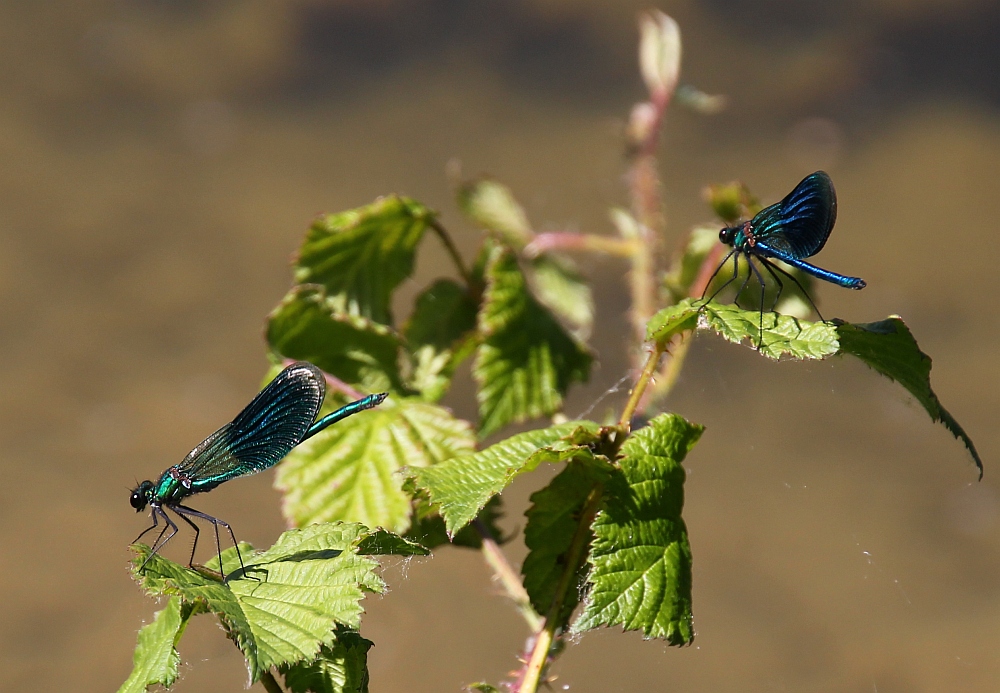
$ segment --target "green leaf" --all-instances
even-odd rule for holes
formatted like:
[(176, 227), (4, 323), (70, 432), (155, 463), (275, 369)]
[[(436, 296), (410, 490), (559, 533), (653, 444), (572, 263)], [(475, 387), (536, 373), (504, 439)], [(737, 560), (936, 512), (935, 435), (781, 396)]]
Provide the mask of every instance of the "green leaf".
[(474, 285), (481, 287), (485, 286), (485, 274), (487, 266), (495, 249), (502, 244), (490, 236), (483, 237), (483, 239), (472, 265), (470, 269), (471, 278)]
[(470, 692), (481, 693), (500, 693), (500, 690), (490, 684), (483, 682), (478, 682), (466, 686), (466, 690)]
[(689, 643), (693, 637), (691, 602), (691, 556), (685, 524), (682, 518), (684, 471), (681, 463), (704, 429), (674, 414), (661, 414), (630, 436), (621, 448), (620, 471), (606, 484), (604, 505), (592, 525), (595, 537), (588, 560), (592, 568), (587, 579), (590, 585), (583, 612), (573, 626), (573, 631), (580, 632), (600, 626), (622, 625), (626, 630), (641, 630), (646, 637), (662, 638), (675, 645)]
[[(414, 512), (414, 521), (406, 535), (406, 538), (430, 549), (447, 544), (469, 548), (478, 549), (482, 548), (482, 538), (479, 532), (470, 524), (457, 531), (453, 537), (449, 537), (444, 520), (435, 508), (422, 498)], [(476, 520), (480, 521), (494, 539), (499, 543), (504, 543), (504, 532), (497, 524), (502, 515), (500, 497), (495, 495), (478, 514)]]
[(398, 366), (400, 338), (391, 328), (344, 312), (338, 300), (329, 298), (320, 286), (295, 287), (269, 317), (266, 338), (272, 349), (285, 358), (308, 361), (348, 384), (355, 385), (372, 392), (401, 389)]
[(676, 89), (672, 102), (689, 109), (694, 112), (703, 115), (715, 115), (725, 110), (728, 105), (728, 98), (722, 94), (709, 94), (689, 84), (681, 84)]
[(476, 318), (479, 304), (469, 295), (468, 290), (451, 280), (443, 279), (437, 281), (418, 296), (413, 314), (406, 325), (404, 332), (414, 365), (410, 384), (429, 401), (438, 401), (447, 391), (457, 366), (474, 351), (476, 343)]
[(428, 548), (416, 542), (384, 530), (376, 529), (358, 543), (358, 554), (363, 555), (388, 555), (411, 556), (426, 556), (430, 554)]
[(590, 462), (597, 458), (607, 463), (607, 458), (594, 455), (593, 449), (601, 442), (604, 434), (611, 429), (600, 428), (594, 422), (588, 421), (578, 422), (577, 427), (561, 438), (535, 451), (528, 459), (527, 464), (530, 469), (536, 468), (542, 463), (561, 463), (576, 460)]
[(532, 260), (533, 276), (533, 287), (540, 302), (564, 319), (574, 330), (574, 335), (579, 339), (586, 339), (589, 335), (593, 324), (594, 314), (594, 305), (590, 286), (579, 272), (575, 264), (568, 258), (550, 253), (546, 253)]
[(360, 522), (370, 527), (381, 527), (401, 534), (410, 526), (411, 498), (403, 489), (402, 467), (418, 468), (430, 466), (474, 449), (475, 439), (469, 423), (455, 418), (446, 410), (436, 405), (414, 399), (391, 397), (378, 408), (361, 412), (329, 428), (296, 447), (278, 467), (275, 486), (284, 492), (283, 514), (292, 523), (301, 527), (315, 522), (336, 520)]
[(369, 318), (378, 323), (391, 325), (391, 296), (396, 287), (412, 273), (416, 248), (435, 214), (412, 199), (390, 196), (363, 207), (322, 217), (313, 223), (300, 250), (295, 269), (295, 279), (298, 284), (321, 283), (330, 296), (343, 295), (348, 314)]
[(415, 479), (411, 476), (404, 481), (403, 488), (413, 499), (413, 510), (411, 526), (405, 535), (406, 539), (417, 543), (432, 550), (442, 545), (450, 543), (451, 539), (448, 535), (445, 526), (444, 520), (440, 515), (436, 507), (432, 505), (426, 491), (417, 487)]
[(681, 59), (681, 40), (679, 28), (675, 20), (658, 10), (649, 10), (639, 15), (640, 36), (639, 55), (640, 71), (652, 98), (667, 98), (672, 95), (678, 79)]
[(853, 355), (881, 374), (899, 383), (913, 395), (935, 422), (940, 422), (958, 439), (962, 441), (975, 461), (982, 479), (983, 464), (971, 439), (959, 424), (941, 404), (930, 385), (931, 358), (921, 351), (908, 328), (900, 318), (893, 316), (882, 321), (859, 324), (839, 323), (836, 327), (840, 340), (840, 352)]
[[(874, 323), (852, 324), (837, 320), (829, 322), (811, 322), (775, 313), (765, 313), (761, 354), (774, 359), (786, 354), (799, 359), (823, 359), (836, 354), (847, 354), (858, 358), (879, 373), (899, 383), (913, 395), (935, 422), (940, 422), (966, 446), (982, 476), (982, 461), (970, 437), (942, 405), (930, 386), (931, 359), (921, 351), (909, 330), (900, 318), (894, 316)], [(678, 333), (698, 327), (711, 329), (732, 342), (750, 341), (755, 344), (760, 337), (758, 312), (712, 302), (702, 307), (702, 302), (687, 299), (658, 313), (648, 323), (647, 340), (665, 343)]]
[(153, 622), (143, 627), (139, 632), (136, 649), (133, 655), (133, 670), (128, 678), (119, 689), (119, 693), (142, 693), (150, 686), (158, 684), (166, 688), (171, 687), (177, 678), (180, 659), (176, 646), (192, 613), (191, 607), (185, 607), (179, 598), (171, 597), (163, 610), (156, 613)]
[[(532, 506), (526, 511), (527, 523), (524, 531), (525, 543), (529, 552), (523, 563), (524, 586), (536, 611), (540, 614), (548, 614), (567, 565), (567, 556), (576, 533), (584, 505), (597, 484), (606, 482), (613, 470), (607, 458), (595, 457), (587, 447), (578, 446), (564, 469), (548, 485), (531, 495)], [(582, 564), (564, 594), (561, 610), (557, 617), (560, 627), (564, 627), (577, 604), (586, 575), (586, 568)]]
[[(360, 602), (365, 592), (384, 592), (384, 584), (375, 572), (377, 564), (374, 559), (357, 555), (357, 545), (368, 533), (361, 525), (337, 523), (317, 525), (285, 532), (271, 548), (263, 552), (243, 555), (247, 573), (240, 571), (235, 547), (223, 552), (223, 565), (229, 577), (226, 583), (154, 555), (140, 572), (138, 568), (149, 555), (148, 546), (135, 545), (134, 576), (149, 594), (177, 596), (187, 605), (217, 614), (230, 637), (246, 655), (252, 683), (271, 667), (315, 659), (322, 645), (333, 646), (337, 624), (357, 630), (362, 610)], [(206, 565), (209, 570), (219, 568), (215, 558)]]
[(629, 210), (618, 207), (614, 207), (609, 210), (609, 220), (624, 240), (636, 240), (642, 235), (643, 231), (642, 227)]
[(761, 203), (749, 190), (743, 183), (737, 182), (710, 186), (705, 189), (704, 196), (712, 209), (726, 224), (735, 224), (742, 219), (749, 219), (762, 209)]
[(426, 289), (417, 297), (414, 312), (404, 329), (404, 334), (410, 345), (430, 345), (439, 350), (448, 349), (467, 332), (475, 329), (477, 305), (470, 297), (468, 290), (459, 284), (449, 279), (439, 279)]
[(367, 666), (367, 652), (375, 644), (360, 636), (357, 632), (341, 628), (337, 630), (335, 643), (331, 646), (322, 646), (318, 657), (310, 662), (304, 662), (280, 667), (280, 671), (284, 675), (286, 687), (293, 693), (367, 693), (369, 677)]
[(475, 224), (498, 235), (513, 248), (520, 250), (531, 240), (533, 233), (524, 210), (516, 200), (508, 187), (494, 180), (486, 178), (465, 182), (458, 190), (458, 206)]
[(482, 451), (453, 458), (443, 463), (416, 471), (415, 478), (417, 486), (427, 491), (431, 502), (438, 507), (445, 521), (448, 534), (453, 537), (456, 531), (471, 522), (492, 497), (503, 490), (516, 476), (537, 466), (537, 462), (531, 463), (533, 453), (581, 427), (598, 427), (590, 421), (565, 423), (512, 436)]
[(528, 292), (525, 280), (512, 253), (498, 245), (493, 250), (486, 271), (487, 286), (484, 296), (484, 304), (479, 316), (479, 328), (484, 340), (479, 348), (472, 373), (479, 386), (478, 394), (481, 420), (480, 433), (485, 436), (498, 430), (509, 422), (553, 414), (560, 409), (566, 391), (572, 381), (586, 381), (592, 358), (584, 347), (567, 334), (554, 316)]
[[(499, 544), (503, 544), (511, 539), (511, 535), (506, 535), (503, 529), (499, 526), (499, 522), (503, 515), (503, 506), (500, 496), (493, 496), (477, 515), (475, 519), (487, 530), (488, 536), (492, 538)], [(455, 546), (477, 549), (482, 548), (482, 537), (478, 530), (470, 524), (457, 531), (450, 542)]]
[(709, 327), (731, 342), (739, 343), (746, 339), (755, 345), (760, 344), (759, 352), (768, 358), (777, 359), (786, 354), (798, 359), (820, 359), (836, 354), (839, 346), (836, 327), (832, 323), (804, 321), (791, 316), (765, 312), (763, 316), (763, 331), (761, 331), (761, 317), (759, 312), (742, 310), (733, 305), (722, 305), (712, 302), (702, 313)]
[(415, 515), (410, 528), (405, 535), (407, 539), (426, 547), (432, 550), (440, 546), (451, 543), (445, 527), (444, 519), (438, 514), (432, 513), (421, 516)]
[(687, 299), (661, 310), (653, 316), (647, 324), (647, 341), (665, 343), (681, 332), (692, 330), (698, 326), (698, 320), (701, 302)]
[(703, 300), (687, 299), (657, 313), (648, 324), (647, 339), (663, 343), (678, 333), (699, 326), (713, 330), (730, 342), (738, 343), (747, 340), (756, 345), (760, 344), (760, 353), (768, 358), (777, 359), (786, 354), (798, 359), (820, 359), (837, 353), (839, 346), (836, 326), (831, 323), (806, 321), (790, 316), (769, 312), (763, 313), (763, 332), (760, 328), (761, 317), (759, 312), (743, 310), (733, 305), (725, 305), (712, 302), (702, 306)]

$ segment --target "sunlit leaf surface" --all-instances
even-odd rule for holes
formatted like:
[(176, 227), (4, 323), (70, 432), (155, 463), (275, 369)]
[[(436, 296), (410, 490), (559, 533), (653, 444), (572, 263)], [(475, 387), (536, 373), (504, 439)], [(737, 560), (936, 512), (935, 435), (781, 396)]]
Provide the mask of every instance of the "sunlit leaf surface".
[(582, 613), (572, 627), (578, 632), (601, 626), (621, 625), (627, 630), (641, 630), (645, 636), (665, 639), (672, 644), (686, 644), (693, 638), (691, 603), (691, 554), (685, 525), (681, 516), (685, 473), (681, 463), (688, 451), (699, 439), (703, 428), (672, 414), (661, 414), (630, 436), (621, 448), (620, 471), (606, 484), (604, 506), (593, 523), (594, 539), (589, 558), (591, 569), (587, 579), (590, 587)]
[(590, 286), (570, 259), (557, 255), (546, 253), (534, 259), (531, 263), (533, 274), (533, 287), (540, 301), (570, 325), (578, 339), (586, 339), (589, 335), (594, 321), (594, 304)]
[(376, 573), (377, 563), (373, 558), (358, 555), (358, 543), (369, 534), (360, 524), (328, 523), (285, 532), (271, 549), (253, 554), (248, 545), (241, 545), (246, 573), (241, 572), (235, 547), (223, 552), (223, 566), (229, 580), (213, 579), (209, 571), (218, 569), (218, 558), (208, 561), (205, 572), (192, 570), (155, 555), (139, 573), (138, 568), (148, 555), (148, 547), (136, 544), (135, 575), (141, 586), (150, 594), (178, 596), (184, 603), (217, 614), (230, 638), (239, 646), (247, 660), (251, 681), (257, 681), (263, 672), (275, 666), (313, 660), (323, 646), (334, 646), (336, 626), (358, 629), (362, 609), (360, 602), (365, 592), (382, 592), (385, 586)]
[(288, 520), (298, 526), (324, 521), (360, 522), (370, 527), (381, 527), (399, 533), (405, 532), (411, 521), (411, 497), (403, 489), (405, 477), (401, 469), (426, 467), (474, 450), (475, 438), (469, 423), (454, 417), (442, 407), (412, 398), (391, 397), (377, 408), (359, 413), (334, 425), (297, 447), (278, 467), (275, 485), (285, 493), (283, 511)]
[(416, 249), (434, 214), (421, 204), (407, 198), (389, 196), (363, 207), (321, 217), (313, 223), (299, 252), (295, 268), (295, 279), (298, 284), (322, 284), (329, 296), (342, 296), (347, 314), (362, 316), (381, 324), (391, 325), (391, 296), (395, 288), (412, 273)]
[(874, 323), (853, 324), (843, 323), (836, 325), (840, 340), (840, 352), (855, 356), (881, 374), (899, 383), (911, 393), (924, 408), (934, 421), (940, 422), (967, 447), (982, 476), (983, 467), (981, 459), (972, 441), (961, 426), (941, 404), (930, 385), (931, 358), (921, 351), (908, 328), (900, 318), (894, 316)]
[(506, 186), (491, 178), (481, 178), (463, 184), (458, 191), (458, 206), (477, 225), (500, 236), (508, 244), (519, 251), (530, 240), (533, 233), (524, 210), (514, 197), (512, 191)]
[(184, 606), (180, 598), (171, 596), (163, 610), (156, 613), (153, 621), (142, 628), (139, 632), (136, 648), (133, 655), (133, 671), (120, 688), (118, 693), (142, 693), (150, 686), (158, 684), (168, 689), (177, 678), (180, 659), (176, 646), (186, 626), (192, 610), (192, 606)]
[(469, 290), (450, 280), (442, 279), (432, 284), (417, 297), (414, 313), (407, 322), (404, 333), (413, 364), (413, 373), (410, 379), (410, 385), (429, 401), (438, 401), (448, 390), (457, 365), (474, 352), (477, 341), (476, 333), (478, 304), (470, 295)]
[(287, 689), (293, 693), (368, 693), (367, 652), (375, 644), (360, 636), (357, 632), (345, 629), (338, 629), (335, 642), (332, 646), (323, 645), (318, 656), (314, 660), (280, 667)]
[(540, 462), (530, 460), (535, 452), (569, 434), (581, 426), (597, 428), (596, 424), (589, 422), (570, 422), (543, 429), (539, 429), (512, 436), (482, 451), (453, 458), (443, 463), (417, 471), (415, 477), (417, 485), (428, 492), (431, 502), (438, 507), (445, 520), (447, 531), (452, 535), (471, 521), (494, 495), (502, 491), (519, 474), (535, 467)]
[(572, 381), (583, 381), (588, 377), (591, 360), (589, 352), (563, 329), (556, 318), (530, 294), (523, 275), (512, 252), (498, 245), (493, 251), (486, 269), (487, 288), (479, 318), (479, 330), (484, 340), (478, 351), (472, 373), (479, 386), (478, 396), (481, 420), (481, 435), (485, 436), (498, 430), (508, 423), (552, 414), (559, 411), (566, 391)]
[(268, 343), (277, 354), (286, 358), (311, 362), (326, 372), (351, 385), (359, 386), (370, 392), (401, 389), (398, 363), (401, 341), (399, 336), (390, 328), (367, 319), (346, 313), (340, 300), (329, 297), (321, 287), (313, 285), (294, 288), (270, 315), (266, 335)]
[(800, 359), (823, 359), (833, 355), (846, 354), (861, 360), (877, 372), (899, 383), (913, 395), (935, 422), (940, 422), (966, 446), (982, 475), (982, 462), (971, 439), (959, 424), (941, 404), (930, 385), (931, 359), (921, 351), (910, 331), (900, 318), (894, 316), (878, 322), (853, 324), (837, 320), (826, 322), (812, 322), (774, 313), (763, 313), (763, 333), (759, 329), (761, 319), (759, 312), (742, 310), (735, 306), (707, 303), (687, 299), (658, 312), (649, 322), (647, 336), (648, 340), (666, 343), (675, 335), (697, 327), (713, 331), (732, 342), (760, 343), (759, 353), (774, 360), (784, 355)]
[[(527, 521), (524, 532), (524, 539), (529, 552), (523, 563), (524, 586), (536, 611), (544, 615), (548, 614), (565, 571), (571, 546), (578, 530), (580, 515), (589, 496), (597, 484), (607, 481), (613, 471), (608, 459), (593, 457), (588, 447), (580, 446), (566, 467), (545, 487), (535, 492), (530, 499), (532, 504), (526, 513)], [(563, 627), (578, 603), (581, 588), (587, 573), (587, 566), (582, 564), (565, 591), (560, 611), (555, 616)], [(586, 545), (590, 543), (589, 527)]]

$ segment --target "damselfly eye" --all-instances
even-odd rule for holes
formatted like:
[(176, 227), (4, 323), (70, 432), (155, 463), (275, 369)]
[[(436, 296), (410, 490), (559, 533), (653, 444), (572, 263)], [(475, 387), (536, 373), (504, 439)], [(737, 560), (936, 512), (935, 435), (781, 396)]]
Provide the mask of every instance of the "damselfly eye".
[(130, 504), (137, 512), (141, 512), (147, 505), (149, 500), (149, 492), (152, 488), (152, 483), (149, 481), (144, 481), (130, 493)]

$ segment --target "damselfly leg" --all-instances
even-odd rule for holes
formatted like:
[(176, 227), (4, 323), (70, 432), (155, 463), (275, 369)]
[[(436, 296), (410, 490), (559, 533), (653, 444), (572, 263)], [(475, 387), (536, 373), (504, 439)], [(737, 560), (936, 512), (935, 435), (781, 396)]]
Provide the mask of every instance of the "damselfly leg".
[[(765, 298), (765, 283), (763, 277), (753, 263), (752, 258), (748, 256), (747, 261), (751, 271), (756, 278), (760, 286), (759, 321), (759, 339), (757, 347), (758, 351), (762, 348), (763, 342), (763, 306)], [(748, 278), (749, 281), (749, 273)]]
[(181, 516), (187, 515), (197, 517), (213, 524), (215, 531), (219, 561), (219, 567), (220, 573), (223, 572), (221, 544), (218, 527), (221, 525), (230, 533), (241, 567), (241, 574), (247, 577), (251, 577), (246, 574), (246, 570), (238, 544), (233, 531), (230, 525), (224, 521), (192, 508), (179, 504), (169, 506), (176, 513)]
[(702, 294), (701, 299), (703, 299), (709, 288), (712, 282), (727, 262), (730, 257), (734, 257), (734, 271), (732, 276), (704, 302), (703, 307), (709, 303), (723, 290), (738, 277), (738, 266), (739, 254), (736, 249), (732, 249), (720, 263), (707, 282)]
[[(152, 515), (155, 528), (157, 514), (161, 515), (164, 520), (166, 525), (151, 548), (150, 552), (139, 568), (140, 571), (157, 552), (176, 535), (178, 531), (176, 524), (169, 518), (163, 509), (157, 506), (152, 506)], [(164, 535), (168, 528), (172, 531), (164, 538)]]

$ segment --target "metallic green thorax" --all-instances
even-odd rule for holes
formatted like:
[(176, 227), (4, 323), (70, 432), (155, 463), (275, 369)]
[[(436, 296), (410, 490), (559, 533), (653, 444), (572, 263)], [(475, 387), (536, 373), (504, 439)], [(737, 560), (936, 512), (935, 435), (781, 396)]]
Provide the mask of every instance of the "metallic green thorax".
[(166, 504), (176, 503), (185, 497), (197, 491), (188, 477), (178, 470), (176, 466), (172, 466), (162, 474), (155, 487), (153, 494), (153, 500)]
[(227, 474), (201, 480), (196, 484), (175, 465), (167, 469), (155, 484), (150, 481), (143, 481), (133, 493), (133, 506), (138, 508), (135, 501), (140, 501), (143, 506), (153, 504), (172, 505), (178, 503), (191, 494), (209, 490), (226, 480), (243, 474)]
[(722, 229), (719, 234), (721, 242), (740, 250), (744, 250), (755, 245), (756, 240), (750, 231), (750, 222), (745, 222), (737, 226)]

